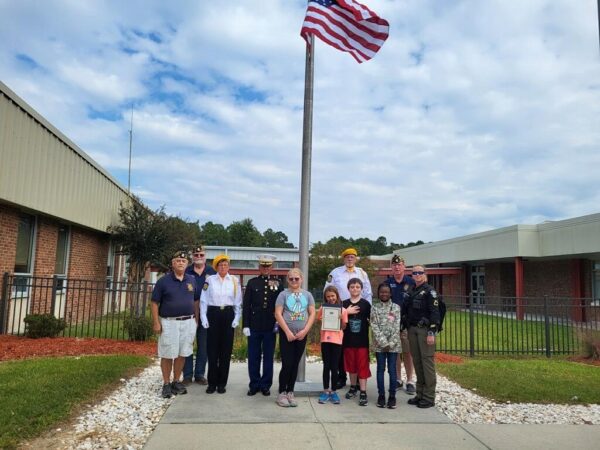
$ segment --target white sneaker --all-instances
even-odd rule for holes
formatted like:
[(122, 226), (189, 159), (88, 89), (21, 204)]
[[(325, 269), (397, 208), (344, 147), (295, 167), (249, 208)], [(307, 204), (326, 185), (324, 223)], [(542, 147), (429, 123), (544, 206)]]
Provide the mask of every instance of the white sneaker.
[(287, 395), (288, 403), (290, 407), (297, 407), (298, 405), (295, 399), (294, 394), (293, 392), (288, 392)]
[(283, 392), (278, 395), (276, 402), (279, 406), (284, 407), (289, 407), (290, 405), (290, 403), (288, 399), (287, 393)]

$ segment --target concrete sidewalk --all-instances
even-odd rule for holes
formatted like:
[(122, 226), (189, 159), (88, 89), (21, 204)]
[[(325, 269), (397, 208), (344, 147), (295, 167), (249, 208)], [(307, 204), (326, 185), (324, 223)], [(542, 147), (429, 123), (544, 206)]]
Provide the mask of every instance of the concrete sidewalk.
[[(359, 407), (356, 400), (343, 399), (340, 405), (318, 404), (316, 395), (297, 397), (298, 408), (281, 408), (275, 404), (276, 382), (271, 397), (264, 397), (260, 393), (253, 397), (246, 396), (248, 379), (246, 364), (232, 364), (227, 394), (205, 394), (205, 387), (194, 384), (188, 388), (188, 394), (178, 397), (169, 408), (146, 444), (145, 449), (234, 449), (238, 448), (259, 449), (303, 448), (318, 449), (359, 449), (394, 448), (445, 449), (449, 448), (472, 449), (513, 449), (517, 448), (562, 449), (586, 449), (597, 448), (600, 437), (600, 426), (576, 425), (455, 425), (442, 413), (435, 408), (423, 410), (405, 403), (410, 397), (402, 392), (397, 393), (398, 406), (396, 410), (380, 409), (375, 406), (377, 395), (374, 377), (369, 380), (369, 406)], [(321, 364), (306, 364), (306, 381), (321, 382)], [(276, 379), (279, 369), (276, 365)]]

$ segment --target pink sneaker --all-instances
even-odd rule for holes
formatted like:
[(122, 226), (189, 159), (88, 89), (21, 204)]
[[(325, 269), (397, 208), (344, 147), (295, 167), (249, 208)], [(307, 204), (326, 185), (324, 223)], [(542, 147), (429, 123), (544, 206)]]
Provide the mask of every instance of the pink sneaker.
[(284, 407), (289, 407), (290, 405), (290, 403), (288, 399), (287, 393), (283, 392), (278, 395), (276, 402), (279, 406)]
[(290, 407), (297, 407), (298, 405), (295, 399), (294, 394), (293, 392), (288, 392), (287, 395), (288, 402)]

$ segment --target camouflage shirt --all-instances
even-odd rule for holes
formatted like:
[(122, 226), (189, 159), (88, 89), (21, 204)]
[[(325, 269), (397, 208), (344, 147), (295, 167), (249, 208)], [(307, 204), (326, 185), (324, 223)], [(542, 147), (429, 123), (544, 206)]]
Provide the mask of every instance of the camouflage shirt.
[(400, 331), (401, 311), (399, 306), (390, 300), (384, 303), (380, 301), (374, 303), (371, 312), (371, 322), (373, 341), (373, 347), (376, 352), (383, 352), (385, 347), (390, 347), (386, 350), (389, 352), (400, 353), (402, 350), (400, 338)]

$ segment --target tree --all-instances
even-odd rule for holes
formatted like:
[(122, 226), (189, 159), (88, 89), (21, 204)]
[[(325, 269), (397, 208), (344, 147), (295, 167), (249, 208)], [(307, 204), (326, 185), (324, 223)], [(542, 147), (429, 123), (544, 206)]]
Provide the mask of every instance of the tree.
[(108, 232), (112, 234), (112, 239), (120, 248), (120, 252), (127, 255), (129, 262), (128, 278), (135, 282), (140, 282), (151, 262), (157, 260), (164, 252), (167, 244), (164, 233), (167, 216), (162, 207), (155, 211), (149, 210), (137, 197), (133, 196), (126, 204), (121, 203), (119, 211), (120, 224), (108, 227)]
[(168, 216), (165, 212), (163, 206), (154, 211), (144, 206), (137, 197), (133, 197), (125, 206), (122, 202), (119, 211), (120, 224), (108, 228), (113, 240), (121, 249), (121, 253), (126, 254), (129, 262), (128, 278), (135, 283), (141, 281), (151, 264), (156, 264), (168, 269), (174, 251), (181, 249), (188, 249), (200, 240), (200, 229), (197, 222), (189, 222), (178, 216)]
[(276, 248), (293, 248), (293, 244), (289, 242), (286, 234), (280, 231), (275, 231), (269, 228), (263, 233), (263, 244), (265, 247)]
[(241, 221), (233, 221), (227, 228), (227, 232), (229, 236), (229, 245), (238, 246), (259, 247), (263, 246), (263, 237), (262, 235), (255, 226), (250, 218), (246, 218)]
[(230, 245), (229, 240), (229, 235), (227, 231), (224, 226), (220, 224), (216, 224), (211, 221), (208, 221), (202, 226), (200, 231), (203, 245)]

